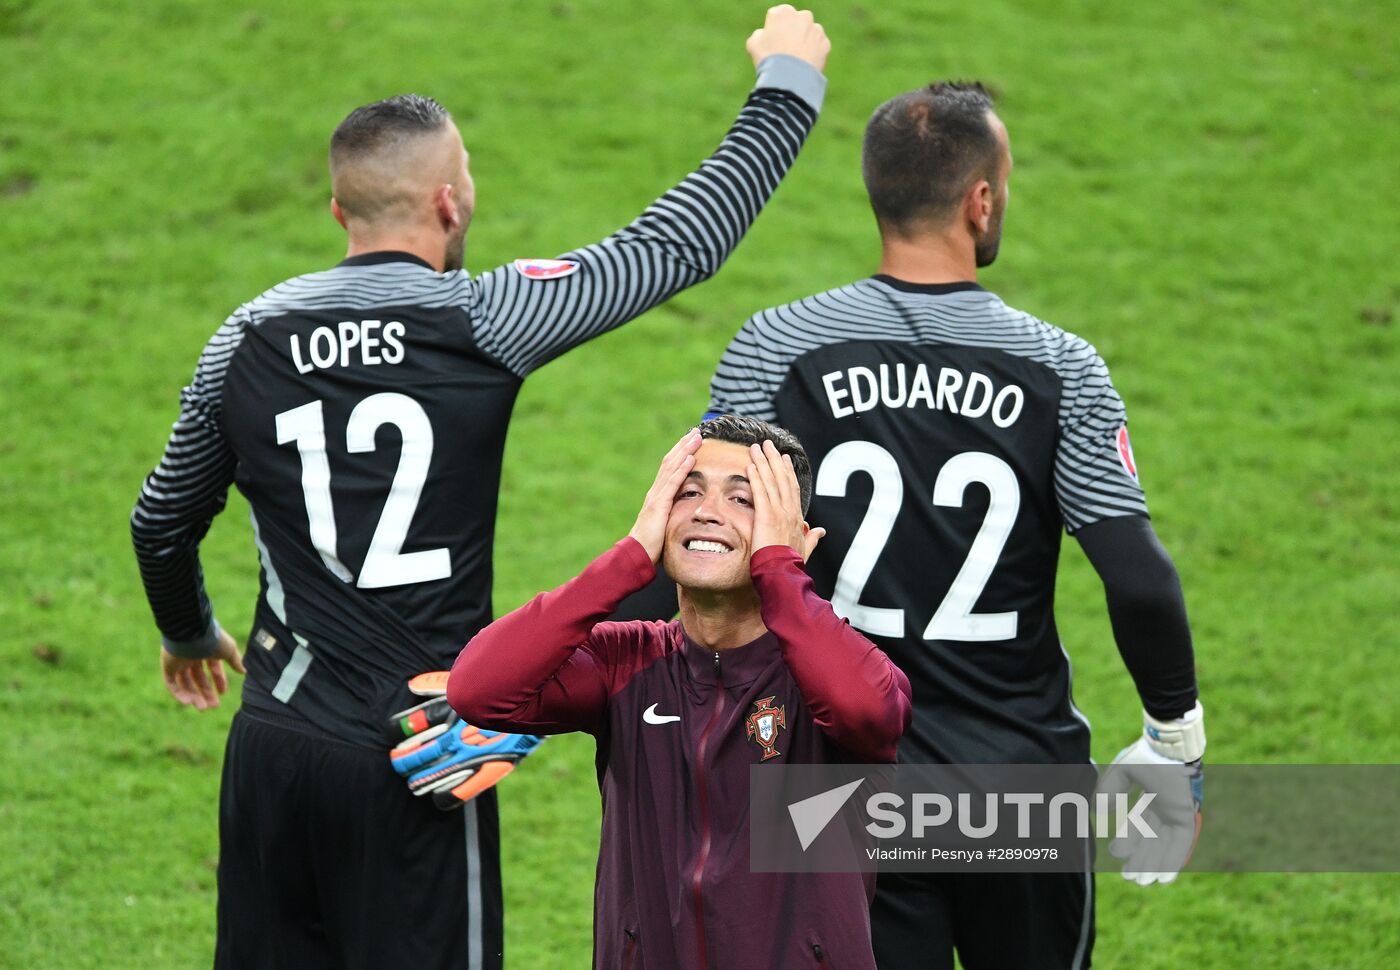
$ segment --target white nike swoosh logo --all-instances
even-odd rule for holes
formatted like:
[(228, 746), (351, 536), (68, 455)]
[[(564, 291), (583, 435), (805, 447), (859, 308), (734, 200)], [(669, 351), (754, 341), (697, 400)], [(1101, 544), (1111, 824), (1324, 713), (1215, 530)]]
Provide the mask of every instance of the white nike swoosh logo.
[(658, 704), (654, 703), (644, 711), (643, 718), (646, 723), (653, 724), (662, 724), (679, 721), (680, 715), (666, 715), (658, 714), (656, 710)]

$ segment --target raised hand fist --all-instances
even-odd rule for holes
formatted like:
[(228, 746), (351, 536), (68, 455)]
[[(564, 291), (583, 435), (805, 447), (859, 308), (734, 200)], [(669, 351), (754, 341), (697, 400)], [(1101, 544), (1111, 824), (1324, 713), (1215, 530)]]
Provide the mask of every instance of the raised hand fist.
[(749, 37), (746, 47), (756, 67), (765, 58), (774, 54), (787, 54), (801, 59), (811, 64), (819, 71), (824, 69), (831, 45), (823, 27), (815, 22), (813, 14), (807, 10), (797, 10), (788, 3), (769, 8), (764, 25)]

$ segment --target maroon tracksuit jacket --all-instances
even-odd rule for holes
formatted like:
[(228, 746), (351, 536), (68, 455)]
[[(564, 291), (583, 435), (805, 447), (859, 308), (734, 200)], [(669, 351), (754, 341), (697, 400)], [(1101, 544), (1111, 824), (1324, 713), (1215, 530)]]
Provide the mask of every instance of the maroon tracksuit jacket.
[[(752, 554), (751, 570), (768, 632), (746, 646), (717, 653), (698, 646), (685, 635), (679, 622), (602, 622), (625, 597), (651, 581), (655, 569), (639, 542), (624, 538), (567, 584), (536, 598), (482, 630), (458, 656), (448, 684), (448, 700), (465, 719), (485, 727), (524, 733), (588, 732), (596, 736), (603, 817), (595, 899), (594, 966), (600, 970), (786, 970), (821, 968), (873, 970), (868, 907), (874, 877), (856, 873), (802, 874), (749, 872), (749, 769), (755, 763), (891, 762), (911, 715), (909, 682), (878, 648), (848, 626), (814, 590), (796, 551), (784, 546), (767, 546)], [(755, 717), (761, 711), (776, 711), (776, 727), (765, 745)]]

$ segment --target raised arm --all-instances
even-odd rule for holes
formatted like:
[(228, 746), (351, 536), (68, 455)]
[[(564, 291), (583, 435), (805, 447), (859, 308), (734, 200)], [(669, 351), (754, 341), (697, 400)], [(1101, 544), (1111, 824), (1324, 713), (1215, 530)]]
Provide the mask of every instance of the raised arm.
[(576, 345), (623, 324), (685, 288), (712, 276), (739, 242), (796, 157), (820, 110), (826, 82), (821, 72), (830, 43), (810, 13), (785, 5), (770, 9), (765, 26), (750, 37), (747, 47), (758, 69), (757, 82), (740, 115), (716, 151), (691, 174), (647, 208), (634, 222), (598, 243), (564, 254), (549, 276), (540, 278), (528, 266), (506, 265), (478, 278), (476, 305), (469, 307), (476, 341), (521, 377)]
[(808, 529), (803, 519), (797, 482), (790, 461), (767, 442), (752, 447), (749, 474), (755, 504), (751, 574), (760, 599), (764, 624), (781, 641), (785, 661), (818, 725), (833, 741), (856, 756), (878, 762), (894, 762), (897, 743), (912, 719), (912, 696), (908, 679), (877, 646), (864, 637), (834, 612), (829, 602), (818, 596), (802, 565), (825, 531)]

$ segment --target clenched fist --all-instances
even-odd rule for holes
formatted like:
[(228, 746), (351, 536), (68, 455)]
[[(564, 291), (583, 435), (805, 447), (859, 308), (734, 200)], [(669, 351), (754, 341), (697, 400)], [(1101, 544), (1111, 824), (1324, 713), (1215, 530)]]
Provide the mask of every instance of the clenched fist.
[(831, 46), (823, 27), (816, 22), (810, 10), (797, 10), (788, 3), (769, 8), (764, 26), (753, 33), (747, 41), (747, 49), (756, 67), (766, 57), (776, 54), (787, 54), (804, 60), (820, 71), (824, 68)]

